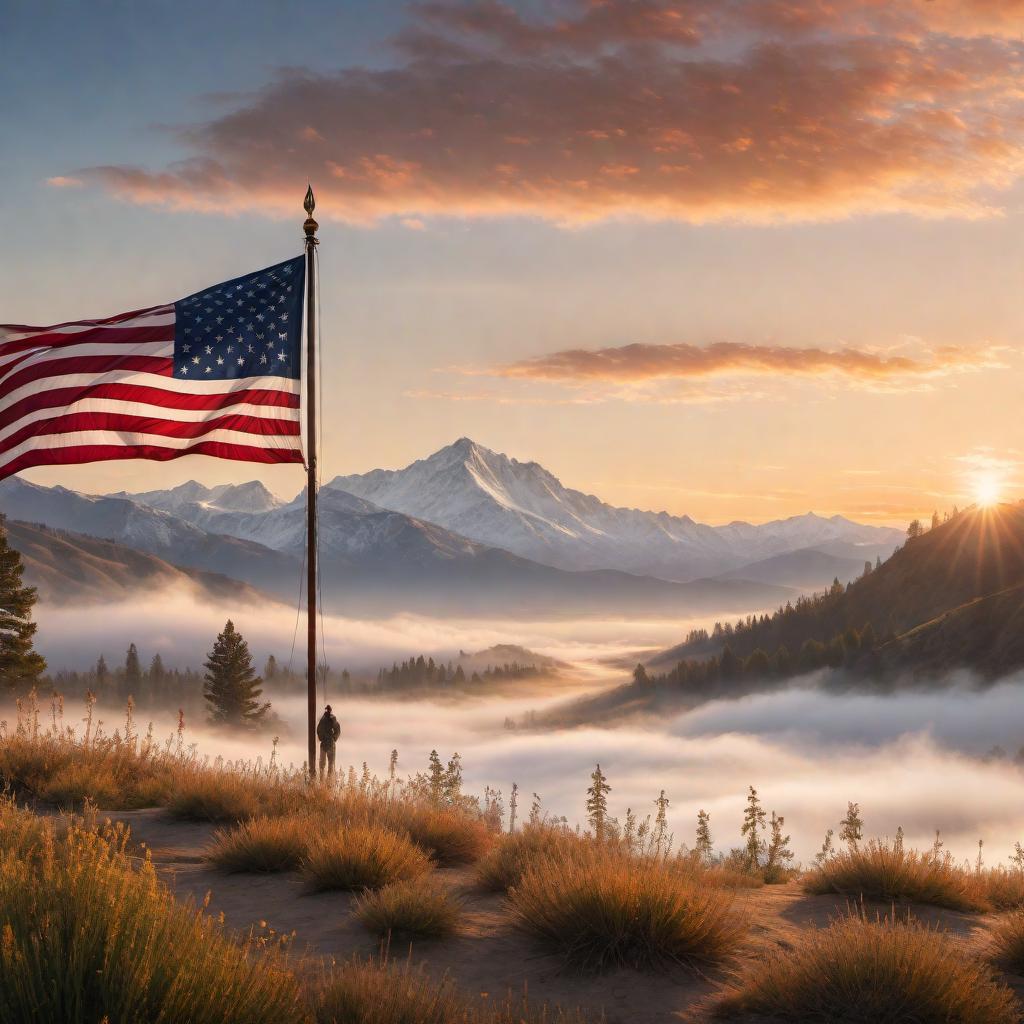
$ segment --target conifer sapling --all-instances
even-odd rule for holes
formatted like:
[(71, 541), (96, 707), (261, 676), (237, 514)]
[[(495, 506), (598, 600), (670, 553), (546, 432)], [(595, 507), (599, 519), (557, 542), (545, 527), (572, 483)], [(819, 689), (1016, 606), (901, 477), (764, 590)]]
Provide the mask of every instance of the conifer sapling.
[(248, 645), (229, 619), (223, 631), (219, 634), (205, 664), (204, 697), (208, 703), (211, 722), (238, 725), (254, 725), (262, 721), (270, 707), (270, 702), (259, 702), (262, 691), (262, 679), (256, 675)]

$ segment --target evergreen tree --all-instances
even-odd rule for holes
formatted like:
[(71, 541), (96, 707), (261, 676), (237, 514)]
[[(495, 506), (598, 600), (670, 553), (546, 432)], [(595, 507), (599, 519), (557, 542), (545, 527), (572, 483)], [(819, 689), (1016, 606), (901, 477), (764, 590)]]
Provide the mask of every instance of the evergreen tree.
[(142, 673), (140, 658), (135, 644), (131, 643), (126, 654), (124, 677), (124, 697), (135, 696), (140, 692)]
[(667, 811), (670, 801), (665, 795), (665, 791), (661, 789), (659, 797), (655, 800), (656, 811), (653, 840), (656, 854), (668, 856), (672, 843), (672, 837), (668, 834), (667, 817)]
[(643, 664), (638, 663), (633, 672), (633, 681), (636, 686), (646, 686), (649, 682), (648, 674)]
[(445, 788), (445, 772), (437, 751), (435, 749), (430, 752), (428, 772), (428, 787), (431, 800), (436, 804), (440, 804)]
[(815, 861), (820, 865), (824, 864), (834, 853), (833, 840), (834, 830), (830, 827), (826, 833), (822, 846), (819, 852), (815, 857)]
[(765, 881), (769, 883), (784, 879), (784, 873), (788, 865), (794, 859), (794, 854), (789, 848), (791, 837), (783, 834), (784, 816), (778, 816), (772, 810), (770, 824), (770, 838), (768, 843), (765, 864)]
[(109, 677), (109, 670), (104, 655), (100, 654), (95, 669), (97, 684), (97, 689), (102, 691)]
[(859, 804), (849, 801), (847, 815), (840, 823), (841, 829), (839, 835), (839, 839), (847, 844), (852, 853), (857, 851), (858, 845), (862, 838), (863, 823), (859, 813)]
[(219, 634), (204, 666), (206, 670), (204, 686), (204, 694), (212, 722), (240, 725), (251, 725), (261, 721), (270, 707), (270, 702), (260, 703), (259, 698), (262, 693), (262, 679), (255, 674), (248, 645), (235, 628), (232, 621), (228, 620), (223, 631)]
[(694, 851), (700, 861), (705, 864), (711, 861), (713, 854), (713, 842), (710, 827), (710, 814), (701, 809), (698, 813), (696, 836)]
[(612, 790), (598, 763), (591, 776), (592, 784), (588, 789), (586, 807), (589, 821), (595, 837), (600, 843), (606, 838), (607, 816), (607, 794)]
[(272, 681), (276, 678), (278, 671), (278, 666), (276, 658), (273, 654), (268, 656), (265, 666), (264, 673), (264, 679), (268, 682)]
[(450, 803), (455, 803), (461, 798), (462, 775), (461, 756), (456, 752), (449, 761), (443, 776), (443, 794), (446, 801)]
[(33, 638), (37, 627), (30, 616), (37, 598), (36, 589), (22, 584), (23, 567), (20, 553), (9, 546), (4, 517), (0, 516), (0, 685), (10, 688), (36, 684), (46, 667), (45, 660), (33, 649)]
[(765, 845), (760, 833), (765, 829), (766, 812), (762, 809), (756, 789), (752, 785), (749, 789), (741, 834), (747, 836), (745, 849), (747, 870), (758, 869), (760, 862), (760, 857)]
[(148, 673), (149, 679), (156, 687), (160, 687), (165, 682), (166, 672), (161, 656), (158, 651), (151, 661)]

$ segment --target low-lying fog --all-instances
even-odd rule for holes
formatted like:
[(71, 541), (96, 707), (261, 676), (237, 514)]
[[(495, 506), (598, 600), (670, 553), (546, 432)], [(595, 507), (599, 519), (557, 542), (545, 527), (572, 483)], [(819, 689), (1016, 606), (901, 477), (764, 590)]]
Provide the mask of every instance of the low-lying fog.
[[(343, 729), (339, 758), (342, 764), (368, 762), (373, 771), (385, 774), (391, 749), (398, 748), (402, 773), (422, 770), (433, 747), (446, 759), (455, 750), (462, 755), (467, 791), (480, 793), (487, 784), (508, 794), (513, 781), (520, 785), (520, 817), (526, 816), (532, 792), (540, 793), (546, 812), (581, 821), (590, 772), (599, 760), (611, 783), (611, 810), (622, 818), (628, 806), (645, 816), (663, 787), (671, 801), (670, 817), (677, 841), (691, 842), (697, 809), (709, 810), (717, 848), (740, 845), (739, 827), (747, 786), (756, 785), (766, 807), (784, 814), (797, 856), (807, 862), (852, 800), (860, 803), (868, 835), (891, 835), (902, 825), (911, 844), (929, 847), (937, 827), (954, 855), (974, 858), (981, 837), (987, 864), (1006, 860), (1018, 838), (1024, 842), (1024, 769), (1008, 758), (983, 757), (997, 743), (1012, 756), (1024, 743), (1024, 689), (1016, 679), (978, 693), (961, 677), (947, 690), (887, 696), (825, 695), (805, 683), (781, 692), (707, 704), (697, 710), (614, 727), (587, 727), (548, 733), (503, 728), (506, 719), (545, 709), (573, 694), (564, 682), (551, 693), (539, 692), (533, 682), (518, 695), (494, 694), (447, 701), (333, 698)], [(326, 620), (327, 661), (334, 667), (373, 667), (416, 654), (448, 655), (513, 642), (570, 663), (571, 686), (580, 693), (624, 680), (626, 673), (602, 663), (606, 659), (679, 641), (692, 622), (462, 623), (405, 616), (383, 621)], [(130, 641), (138, 645), (144, 665), (157, 650), (169, 665), (199, 665), (227, 614), (182, 601), (84, 609), (40, 609), (38, 644), (53, 668), (90, 666), (101, 652), (113, 666)], [(261, 664), (267, 652), (287, 663), (294, 633), (294, 617), (274, 609), (261, 614), (245, 609), (233, 616)], [(216, 734), (191, 721), (187, 732), (203, 754), (250, 758), (270, 755), (271, 737)], [(305, 760), (304, 700), (278, 697), (273, 706), (287, 724), (279, 749), (286, 763)], [(109, 706), (102, 711), (107, 731), (119, 724), (120, 711)], [(154, 724), (158, 735), (169, 735), (174, 724), (170, 715)], [(300, 628), (294, 667), (302, 663)]]

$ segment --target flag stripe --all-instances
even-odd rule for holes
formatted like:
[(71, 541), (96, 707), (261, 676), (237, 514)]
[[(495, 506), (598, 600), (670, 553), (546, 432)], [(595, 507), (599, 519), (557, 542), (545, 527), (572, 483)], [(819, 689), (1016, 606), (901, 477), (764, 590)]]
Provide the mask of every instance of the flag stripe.
[(0, 325), (0, 478), (28, 467), (135, 458), (163, 461), (189, 454), (267, 463), (302, 462), (299, 362), (304, 263), (300, 257), (176, 302), (99, 319), (70, 321), (48, 326)]
[(270, 464), (303, 462), (302, 453), (297, 449), (268, 448), (255, 446), (206, 441), (197, 441), (184, 448), (179, 449), (156, 445), (134, 445), (114, 444), (103, 446), (92, 445), (29, 451), (8, 462), (0, 464), (0, 479), (31, 467), (46, 465), (65, 465), (138, 458), (166, 462), (189, 454), (201, 454), (223, 459)]

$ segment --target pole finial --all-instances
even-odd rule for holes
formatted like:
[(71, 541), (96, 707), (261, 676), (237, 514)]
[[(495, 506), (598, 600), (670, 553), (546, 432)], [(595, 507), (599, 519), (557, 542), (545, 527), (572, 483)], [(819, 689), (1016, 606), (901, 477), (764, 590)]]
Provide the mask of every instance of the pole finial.
[(316, 242), (315, 235), (319, 225), (312, 215), (315, 208), (315, 199), (311, 185), (308, 184), (307, 191), (304, 201), (304, 209), (307, 215), (303, 228), (307, 241), (311, 241), (315, 246)]

